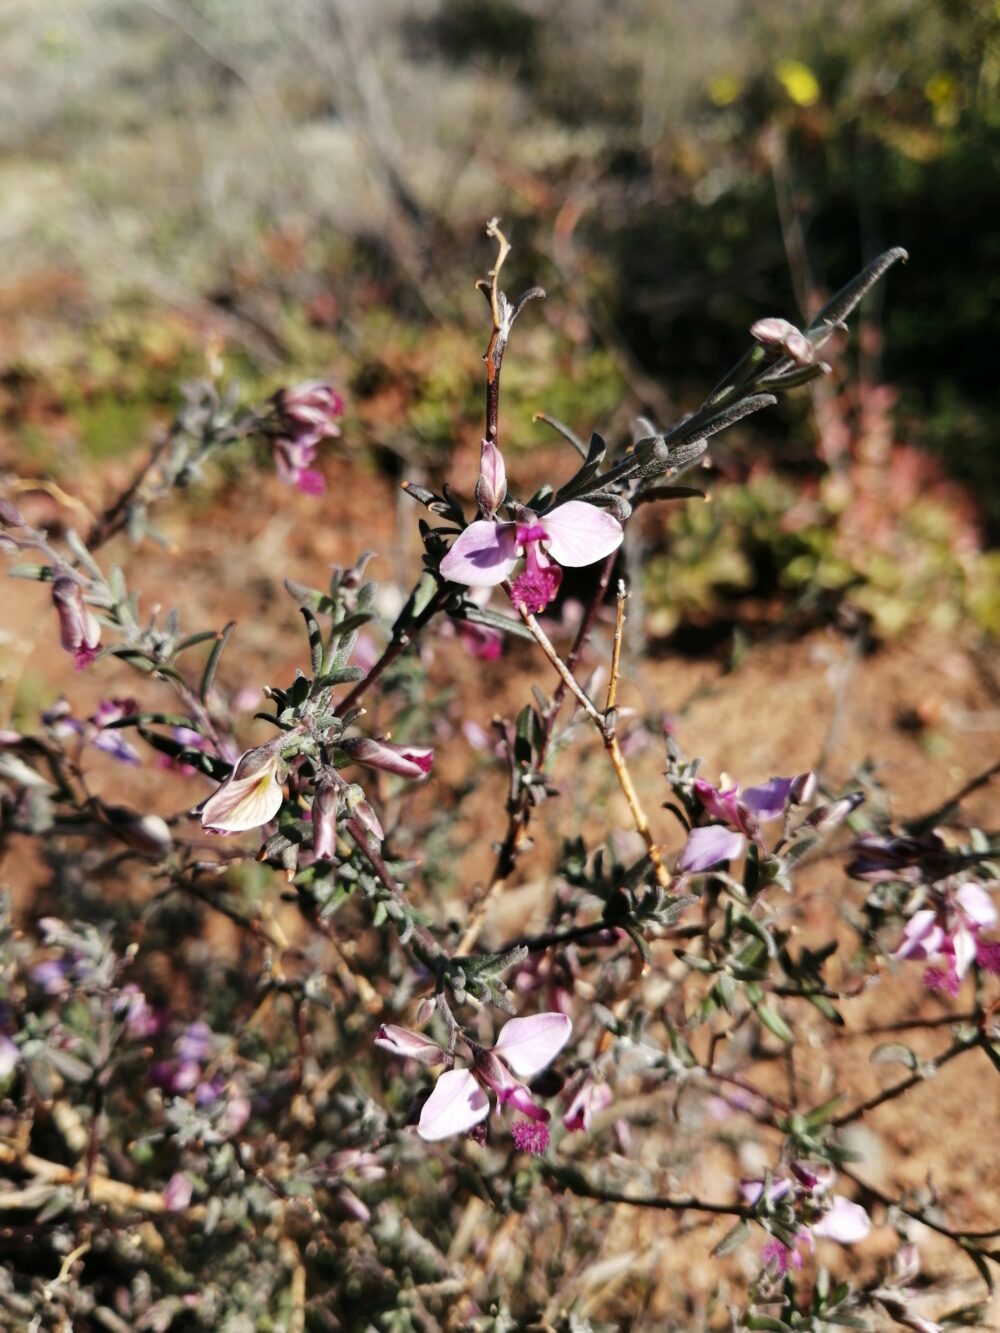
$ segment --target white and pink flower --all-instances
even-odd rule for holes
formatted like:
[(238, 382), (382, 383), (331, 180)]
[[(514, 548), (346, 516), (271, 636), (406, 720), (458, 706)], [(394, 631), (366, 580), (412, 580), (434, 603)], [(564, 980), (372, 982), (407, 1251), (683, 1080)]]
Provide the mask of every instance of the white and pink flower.
[(244, 753), (237, 762), (231, 774), (205, 803), (201, 811), (201, 822), (207, 832), (226, 835), (250, 830), (268, 823), (277, 815), (283, 800), (283, 791), (277, 777), (280, 754), (279, 748), (272, 744), (258, 747)]
[(623, 527), (613, 515), (589, 503), (571, 500), (538, 517), (525, 509), (518, 520), (506, 522), (483, 518), (472, 523), (458, 536), (439, 567), (443, 578), (474, 588), (497, 586), (511, 575), (523, 555), (525, 570), (513, 581), (511, 596), (515, 606), (523, 605), (531, 613), (541, 612), (557, 595), (562, 577), (562, 567), (585, 567), (613, 553), (623, 541)]
[(954, 891), (945, 891), (937, 906), (920, 909), (911, 917), (904, 928), (902, 940), (891, 956), (895, 959), (927, 960), (935, 964), (925, 970), (924, 981), (928, 988), (945, 992), (954, 997), (971, 966), (976, 963), (986, 971), (1000, 973), (1000, 945), (981, 940), (980, 933), (997, 927), (998, 914), (990, 895), (976, 882), (968, 881)]
[[(550, 1113), (533, 1100), (530, 1090), (520, 1079), (531, 1079), (549, 1065), (568, 1040), (572, 1029), (570, 1019), (558, 1012), (508, 1020), (491, 1050), (465, 1038), (473, 1059), (470, 1068), (450, 1068), (440, 1075), (421, 1112), (417, 1128), (422, 1139), (433, 1142), (474, 1130), (490, 1113), (489, 1093), (494, 1094), (500, 1107), (509, 1105), (528, 1119), (512, 1124), (512, 1136), (519, 1149), (538, 1155), (548, 1146)], [(381, 1027), (375, 1044), (394, 1053), (426, 1064), (445, 1060), (445, 1053), (419, 1034), (389, 1025)]]

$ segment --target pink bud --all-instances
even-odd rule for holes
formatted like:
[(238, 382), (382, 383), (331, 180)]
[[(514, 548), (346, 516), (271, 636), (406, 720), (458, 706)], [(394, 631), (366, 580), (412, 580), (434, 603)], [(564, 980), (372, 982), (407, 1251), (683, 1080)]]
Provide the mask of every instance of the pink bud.
[(484, 439), (481, 445), (480, 471), (475, 490), (476, 499), (483, 518), (491, 520), (507, 495), (506, 475), (504, 461), (500, 451), (494, 443)]
[(317, 786), (311, 809), (313, 847), (315, 855), (319, 860), (332, 860), (335, 854), (336, 838), (336, 821), (338, 800), (336, 789), (329, 781), (321, 781)]
[(401, 1058), (413, 1059), (427, 1065), (438, 1065), (444, 1060), (443, 1049), (425, 1036), (395, 1025), (382, 1024), (379, 1028), (373, 1044)]
[(751, 326), (750, 333), (765, 349), (772, 356), (786, 356), (804, 367), (814, 362), (814, 350), (811, 344), (801, 331), (788, 321), (777, 317), (770, 317), (759, 320)]
[(405, 778), (418, 779), (429, 773), (433, 762), (433, 749), (394, 744), (365, 737), (357, 737), (340, 742), (340, 747), (354, 762)]
[(187, 1209), (191, 1201), (193, 1190), (192, 1183), (183, 1172), (176, 1172), (168, 1182), (163, 1192), (164, 1207), (170, 1212), (181, 1212)]
[(74, 663), (77, 669), (85, 668), (94, 660), (100, 647), (100, 626), (96, 618), (85, 605), (80, 585), (73, 579), (67, 576), (60, 576), (53, 581), (52, 598), (59, 621), (61, 646), (74, 655)]

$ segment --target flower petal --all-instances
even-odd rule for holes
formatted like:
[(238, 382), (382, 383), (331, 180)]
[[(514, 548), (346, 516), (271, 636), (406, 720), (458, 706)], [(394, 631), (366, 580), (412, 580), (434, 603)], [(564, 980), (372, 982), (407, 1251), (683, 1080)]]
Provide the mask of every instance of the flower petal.
[(484, 1119), (489, 1111), (489, 1100), (468, 1069), (454, 1069), (441, 1075), (422, 1110), (418, 1125), (418, 1134), (427, 1141), (435, 1141), (465, 1132)]
[[(228, 778), (205, 803), (201, 813), (201, 822), (206, 831), (225, 834), (244, 831), (259, 827), (274, 818), (281, 806), (283, 798), (282, 789), (276, 778), (277, 756), (262, 767), (246, 776)], [(255, 752), (247, 752), (236, 765), (235, 773), (239, 773), (245, 762)]]
[(556, 1012), (547, 1012), (529, 1017), (510, 1019), (502, 1030), (493, 1049), (514, 1072), (524, 1078), (531, 1078), (551, 1062), (569, 1039), (572, 1031), (571, 1021), (566, 1015)]
[(731, 831), (719, 824), (693, 829), (679, 859), (678, 868), (681, 872), (699, 873), (707, 870), (721, 862), (733, 860), (741, 854), (745, 841), (743, 834)]
[(443, 577), (451, 581), (475, 587), (493, 586), (502, 582), (513, 570), (517, 562), (516, 525), (477, 519), (458, 536), (439, 566)]
[(441, 1047), (423, 1035), (396, 1025), (382, 1024), (373, 1043), (377, 1046), (401, 1058), (410, 1058), (429, 1065), (440, 1064), (444, 1058), (444, 1053)]
[(761, 821), (766, 821), (780, 817), (785, 812), (796, 778), (771, 777), (766, 783), (743, 790), (742, 801), (747, 807), (755, 812)]
[(921, 909), (914, 914), (905, 925), (900, 945), (889, 955), (894, 959), (904, 959), (908, 958), (925, 959), (933, 956), (940, 952), (945, 936), (937, 922), (937, 913), (935, 909)]
[(980, 929), (988, 929), (996, 925), (998, 918), (997, 912), (991, 897), (981, 886), (973, 882), (967, 882), (960, 887), (955, 896), (957, 901), (968, 921), (970, 928), (974, 931)]
[(833, 1240), (843, 1244), (850, 1244), (863, 1240), (871, 1231), (871, 1222), (864, 1208), (842, 1196), (836, 1195), (832, 1198), (830, 1211), (818, 1222), (810, 1228), (814, 1236)]
[(569, 501), (539, 519), (546, 532), (545, 544), (551, 556), (561, 565), (569, 567), (581, 567), (589, 565), (609, 555), (620, 546), (624, 535), (621, 524), (607, 511), (582, 501)]

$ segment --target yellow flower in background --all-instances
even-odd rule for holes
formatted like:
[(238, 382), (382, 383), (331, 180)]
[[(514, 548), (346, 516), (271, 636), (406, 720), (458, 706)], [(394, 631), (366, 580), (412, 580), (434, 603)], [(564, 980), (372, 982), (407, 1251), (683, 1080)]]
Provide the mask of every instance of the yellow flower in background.
[(820, 99), (821, 89), (818, 80), (812, 70), (803, 63), (793, 60), (780, 60), (775, 67), (775, 73), (790, 99), (798, 106), (806, 107), (814, 104)]
[(710, 99), (716, 106), (721, 107), (728, 106), (738, 99), (744, 89), (744, 82), (739, 76), (732, 73), (722, 73), (710, 79), (707, 86)]

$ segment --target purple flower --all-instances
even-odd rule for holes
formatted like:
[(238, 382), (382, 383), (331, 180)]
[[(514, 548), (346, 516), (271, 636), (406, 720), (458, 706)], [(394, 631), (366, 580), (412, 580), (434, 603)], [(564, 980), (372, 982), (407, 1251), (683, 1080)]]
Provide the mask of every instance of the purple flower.
[(230, 777), (225, 780), (205, 803), (201, 812), (201, 822), (207, 832), (225, 835), (257, 828), (273, 819), (282, 805), (283, 793), (277, 777), (279, 750), (272, 744), (258, 747), (244, 753), (237, 762)]
[(354, 762), (405, 778), (416, 779), (424, 777), (430, 772), (433, 762), (433, 749), (397, 744), (365, 737), (359, 737), (339, 742), (339, 746)]
[(52, 587), (52, 599), (59, 621), (61, 646), (68, 652), (73, 654), (75, 669), (80, 670), (91, 664), (96, 657), (100, 648), (101, 632), (99, 622), (85, 604), (81, 587), (75, 579), (65, 575), (55, 578)]
[(694, 792), (709, 817), (722, 822), (692, 829), (681, 855), (677, 869), (682, 873), (701, 873), (722, 862), (733, 860), (741, 854), (748, 838), (765, 851), (759, 825), (783, 816), (789, 806), (809, 800), (816, 786), (813, 774), (808, 773), (792, 778), (773, 777), (765, 783), (742, 791), (737, 784), (726, 788), (716, 787), (701, 778), (694, 781)]
[(123, 718), (131, 716), (138, 712), (138, 704), (133, 698), (102, 700), (98, 707), (88, 720), (96, 733), (90, 738), (93, 745), (121, 762), (133, 765), (141, 765), (140, 754), (125, 739), (120, 729), (113, 727), (113, 723)]
[(523, 604), (530, 613), (540, 612), (556, 597), (562, 577), (561, 567), (585, 567), (613, 553), (623, 541), (623, 529), (614, 515), (582, 501), (570, 501), (537, 518), (528, 511), (516, 523), (483, 519), (473, 522), (458, 536), (439, 567), (443, 578), (472, 587), (496, 586), (511, 575), (523, 552), (526, 562), (525, 571), (515, 579), (510, 593), (515, 606)]
[(900, 943), (890, 956), (895, 959), (937, 960), (940, 965), (927, 968), (924, 974), (925, 985), (930, 989), (943, 991), (954, 997), (973, 962), (990, 972), (1000, 970), (1000, 948), (978, 939), (979, 932), (996, 927), (998, 914), (989, 894), (977, 883), (969, 880), (954, 891), (944, 890), (937, 906), (917, 910), (905, 925)]

